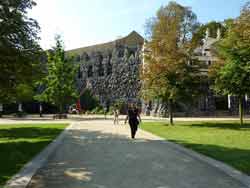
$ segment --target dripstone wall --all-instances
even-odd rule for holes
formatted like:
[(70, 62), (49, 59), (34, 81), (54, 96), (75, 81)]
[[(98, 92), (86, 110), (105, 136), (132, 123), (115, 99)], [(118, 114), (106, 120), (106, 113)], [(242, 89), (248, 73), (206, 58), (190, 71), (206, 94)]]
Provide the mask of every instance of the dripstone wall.
[(94, 95), (98, 97), (100, 101), (103, 106), (108, 105), (112, 103), (117, 100), (122, 100), (126, 101), (131, 100), (140, 100), (138, 98), (141, 85), (139, 78), (139, 70), (141, 63), (141, 47), (139, 46), (135, 48), (130, 48), (126, 46), (121, 45), (115, 47), (112, 52), (108, 52), (104, 53), (100, 52), (92, 52), (91, 54), (83, 53), (80, 59), (79, 64), (79, 69), (77, 81), (78, 87), (81, 92), (84, 92), (85, 88), (91, 90)]
[(77, 85), (80, 93), (83, 94), (87, 89), (91, 91), (92, 94), (98, 98), (103, 107), (112, 105), (117, 100), (126, 102), (130, 101), (139, 102), (140, 100), (139, 93), (141, 85), (141, 82), (139, 78), (139, 72), (142, 61), (142, 48), (144, 43), (144, 39), (141, 35), (134, 31), (132, 31), (129, 35), (111, 42), (71, 50), (66, 52), (67, 55), (75, 57), (75, 61), (79, 66), (77, 78)]

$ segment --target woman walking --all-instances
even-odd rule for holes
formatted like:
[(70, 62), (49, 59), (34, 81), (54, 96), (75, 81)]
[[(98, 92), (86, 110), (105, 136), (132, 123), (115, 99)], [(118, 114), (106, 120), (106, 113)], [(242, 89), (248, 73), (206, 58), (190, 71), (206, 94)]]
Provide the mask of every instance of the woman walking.
[(131, 131), (131, 138), (134, 139), (138, 128), (139, 122), (141, 122), (141, 118), (139, 112), (139, 111), (135, 106), (133, 103), (130, 103), (128, 107), (128, 109), (127, 116), (125, 120), (125, 124), (126, 124), (128, 119)]

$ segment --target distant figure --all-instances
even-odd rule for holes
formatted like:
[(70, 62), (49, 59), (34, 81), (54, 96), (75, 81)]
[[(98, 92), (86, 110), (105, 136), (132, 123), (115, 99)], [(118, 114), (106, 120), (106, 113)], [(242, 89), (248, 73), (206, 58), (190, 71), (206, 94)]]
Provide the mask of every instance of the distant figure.
[(141, 121), (141, 117), (140, 116), (139, 111), (133, 103), (130, 103), (128, 107), (127, 116), (125, 120), (125, 125), (128, 119), (131, 131), (131, 138), (134, 139), (135, 137), (136, 131), (137, 133), (138, 126)]
[(108, 110), (107, 106), (104, 107), (104, 112), (105, 120), (107, 119), (107, 115), (106, 117)]
[(0, 119), (2, 117), (3, 109), (3, 104), (0, 103)]
[(39, 105), (39, 114), (41, 118), (42, 116), (42, 112), (43, 110), (41, 102)]
[(117, 124), (118, 126), (119, 122), (119, 109), (117, 105), (116, 105), (113, 111), (114, 117), (114, 124)]

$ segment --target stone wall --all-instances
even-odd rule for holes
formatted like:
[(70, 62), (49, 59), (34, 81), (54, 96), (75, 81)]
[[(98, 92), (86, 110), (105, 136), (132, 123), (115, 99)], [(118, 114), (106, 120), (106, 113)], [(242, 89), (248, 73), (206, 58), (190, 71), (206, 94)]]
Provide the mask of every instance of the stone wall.
[(83, 52), (81, 56), (76, 58), (76, 61), (79, 65), (79, 70), (77, 80), (77, 84), (80, 92), (83, 93), (85, 89), (91, 90), (94, 95), (99, 98), (101, 105), (105, 106), (111, 104), (117, 100), (122, 100), (126, 102), (129, 100), (139, 100), (139, 94), (141, 83), (139, 79), (139, 73), (141, 61), (141, 46), (131, 47), (124, 45), (116, 45), (114, 49), (106, 52), (94, 51), (90, 53)]

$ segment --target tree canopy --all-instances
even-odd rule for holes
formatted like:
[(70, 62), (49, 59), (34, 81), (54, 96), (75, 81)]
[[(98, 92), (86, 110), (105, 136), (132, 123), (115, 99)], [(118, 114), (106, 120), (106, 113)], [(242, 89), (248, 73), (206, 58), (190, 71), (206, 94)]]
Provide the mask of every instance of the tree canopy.
[(169, 102), (168, 106), (171, 124), (173, 123), (172, 104), (178, 100), (192, 96), (194, 89), (192, 88), (197, 85), (195, 77), (197, 77), (196, 71), (194, 67), (188, 64), (191, 60), (191, 50), (193, 47), (191, 42), (193, 33), (196, 29), (198, 25), (197, 18), (190, 8), (182, 6), (174, 2), (170, 2), (166, 7), (162, 7), (158, 10), (156, 18), (152, 19), (153, 21), (150, 26), (152, 35), (145, 47), (145, 62), (142, 71), (143, 89), (142, 91), (144, 98), (154, 98), (156, 97)]
[(34, 80), (38, 73), (40, 64), (39, 59), (41, 49), (37, 42), (39, 38), (38, 35), (40, 29), (38, 23), (33, 19), (27, 17), (27, 10), (32, 8), (35, 4), (35, 2), (31, 0), (5, 0), (0, 2), (0, 68), (1, 72), (0, 77), (0, 101), (8, 100), (12, 97), (16, 97), (15, 94), (16, 93), (15, 89), (18, 84), (22, 84), (29, 83)]
[(241, 120), (241, 125), (243, 122), (243, 111), (242, 102), (245, 95), (250, 93), (250, 21), (250, 3), (247, 3), (243, 8), (240, 16), (233, 21), (227, 22), (228, 29), (226, 33), (225, 32), (225, 37), (216, 44), (216, 51), (221, 63), (214, 66), (217, 68), (212, 67), (210, 72), (212, 77), (214, 81), (213, 89), (218, 93), (226, 95), (231, 95), (238, 96), (239, 100), (239, 112)]
[(55, 47), (47, 52), (48, 59), (47, 64), (47, 74), (38, 84), (44, 88), (45, 88), (42, 93), (36, 96), (37, 100), (51, 103), (55, 105), (59, 108), (61, 114), (63, 112), (65, 105), (75, 102), (75, 100), (78, 96), (76, 86), (76, 80), (77, 65), (73, 64), (70, 58), (66, 58), (64, 50), (63, 43), (60, 36), (56, 36), (56, 43)]

